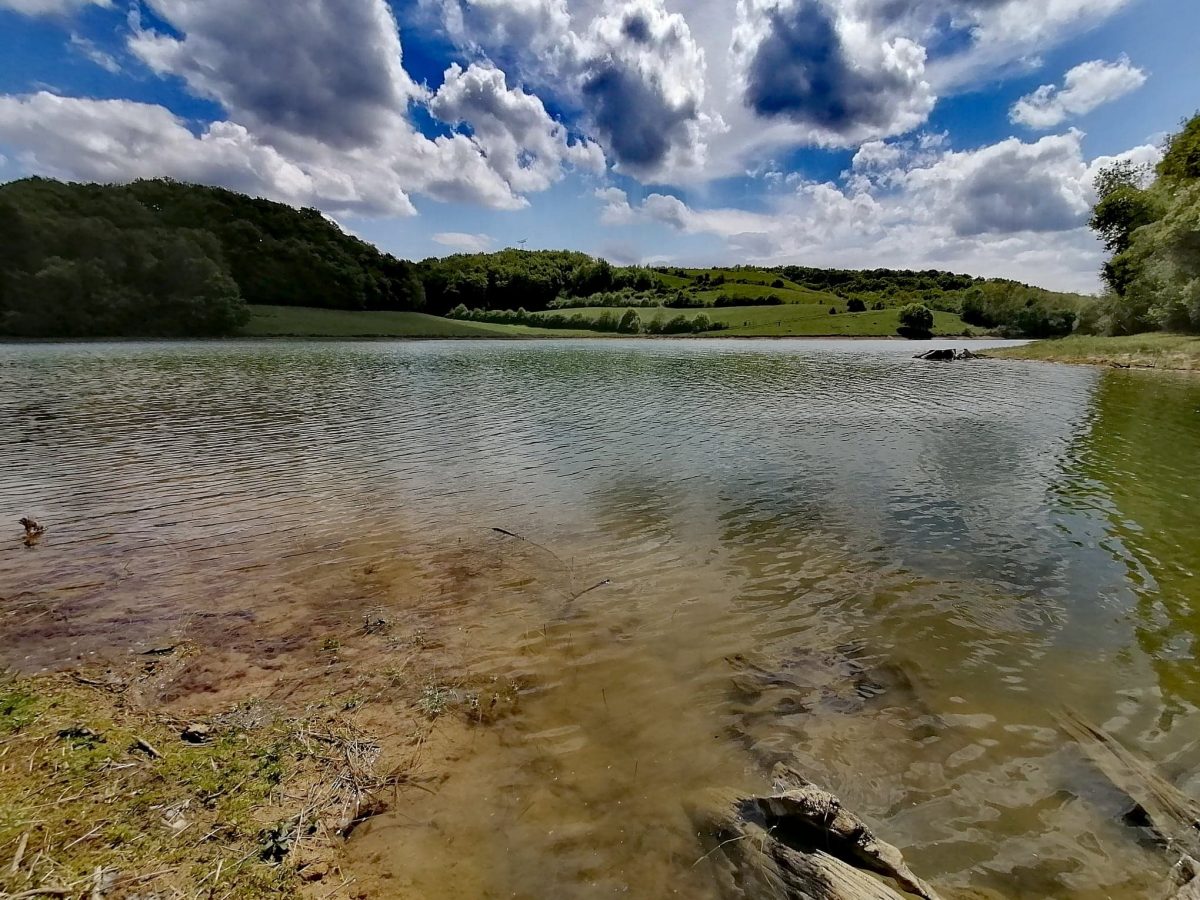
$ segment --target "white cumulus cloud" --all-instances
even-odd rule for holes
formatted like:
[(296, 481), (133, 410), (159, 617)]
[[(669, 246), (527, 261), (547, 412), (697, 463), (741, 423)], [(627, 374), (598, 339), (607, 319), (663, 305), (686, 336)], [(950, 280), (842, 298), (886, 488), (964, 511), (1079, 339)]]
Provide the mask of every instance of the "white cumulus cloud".
[(112, 6), (111, 0), (0, 0), (0, 9), (8, 9), (24, 15), (33, 16), (65, 16), (76, 13), (81, 9), (88, 6), (96, 6), (106, 8)]
[(1010, 110), (1010, 121), (1038, 129), (1051, 128), (1070, 118), (1085, 114), (1098, 107), (1126, 95), (1142, 86), (1148, 78), (1143, 70), (1133, 65), (1127, 56), (1123, 56), (1114, 62), (1099, 60), (1085, 62), (1071, 69), (1065, 74), (1062, 87), (1048, 84), (1019, 99)]
[(494, 241), (490, 235), (479, 233), (446, 232), (432, 234), (432, 241), (452, 249), (456, 252), (465, 252), (470, 253), (483, 252), (489, 249)]
[(429, 102), (429, 110), (443, 122), (471, 125), (471, 139), (481, 150), (493, 168), (519, 193), (545, 190), (562, 177), (564, 164), (595, 173), (602, 173), (605, 168), (604, 156), (598, 145), (586, 139), (572, 138), (564, 126), (550, 117), (538, 96), (508, 87), (505, 74), (494, 66), (473, 64), (466, 70), (454, 63), (446, 72), (443, 84)]

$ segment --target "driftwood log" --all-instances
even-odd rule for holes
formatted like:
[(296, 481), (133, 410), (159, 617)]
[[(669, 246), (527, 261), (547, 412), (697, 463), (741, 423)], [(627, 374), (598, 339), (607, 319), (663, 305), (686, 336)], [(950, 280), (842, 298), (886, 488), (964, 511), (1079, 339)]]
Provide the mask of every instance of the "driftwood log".
[(1195, 860), (1200, 857), (1200, 803), (1182, 792), (1161, 775), (1153, 763), (1125, 747), (1113, 736), (1075, 711), (1066, 709), (1059, 717), (1059, 725), (1077, 742), (1083, 753), (1116, 789), (1127, 796), (1134, 804), (1135, 820), (1149, 828), (1168, 851), (1180, 857), (1175, 869), (1175, 883), (1168, 896), (1173, 900), (1200, 900), (1200, 867)]
[(946, 349), (937, 349), (931, 350), (915, 355), (914, 358), (918, 359), (934, 361), (952, 361), (971, 360), (985, 358), (977, 354), (966, 348), (956, 351), (947, 347)]
[(940, 900), (935, 890), (911, 872), (898, 849), (876, 837), (867, 824), (842, 806), (839, 800), (785, 765), (775, 767), (773, 793), (763, 797), (740, 797), (732, 792), (713, 792), (690, 811), (707, 848), (704, 859), (713, 865), (722, 895), (728, 900), (902, 900), (902, 894), (866, 871), (891, 879), (900, 889), (925, 900)]

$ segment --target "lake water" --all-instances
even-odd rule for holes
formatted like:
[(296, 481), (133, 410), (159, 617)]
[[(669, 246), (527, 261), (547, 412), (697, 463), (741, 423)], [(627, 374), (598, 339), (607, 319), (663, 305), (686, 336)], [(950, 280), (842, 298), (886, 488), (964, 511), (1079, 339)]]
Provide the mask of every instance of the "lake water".
[[(0, 519), (13, 528), (0, 542), (2, 661), (31, 672), (188, 638), (216, 648), (166, 700), (223, 699), (231, 681), (279, 685), (340, 672), (315, 646), (377, 614), (404, 624), (376, 645), (357, 637), (347, 645), (401, 673), (422, 653), (442, 666), (423, 689), (430, 706), (502, 702), (492, 724), (468, 730), (440, 767), (448, 776), (362, 828), (350, 852), (380, 897), (714, 897), (686, 805), (710, 786), (763, 790), (773, 761), (789, 760), (864, 816), (947, 896), (1160, 897), (1171, 858), (1120, 818), (1128, 807), (1055, 724), (1063, 706), (1079, 710), (1155, 761), (1183, 789), (1200, 794), (1200, 378), (1003, 361), (922, 363), (907, 342), (533, 341), (529, 342), (95, 344), (0, 346)], [(747, 664), (787, 675), (783, 693), (747, 688)], [(50, 527), (36, 547), (23, 547), (15, 520), (30, 513)], [(424, 628), (442, 630), (441, 649), (423, 645)]]

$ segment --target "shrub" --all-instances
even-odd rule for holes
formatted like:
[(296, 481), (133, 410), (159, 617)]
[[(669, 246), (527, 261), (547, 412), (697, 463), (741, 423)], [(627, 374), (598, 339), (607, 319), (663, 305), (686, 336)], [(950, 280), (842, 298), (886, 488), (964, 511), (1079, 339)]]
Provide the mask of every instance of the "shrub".
[(864, 301), (858, 298), (851, 298), (847, 304), (847, 311), (852, 313), (861, 312), (865, 312), (867, 307)]
[(899, 310), (899, 326), (897, 330), (900, 335), (912, 339), (929, 339), (932, 335), (934, 320), (933, 314), (926, 306), (919, 304), (908, 304)]

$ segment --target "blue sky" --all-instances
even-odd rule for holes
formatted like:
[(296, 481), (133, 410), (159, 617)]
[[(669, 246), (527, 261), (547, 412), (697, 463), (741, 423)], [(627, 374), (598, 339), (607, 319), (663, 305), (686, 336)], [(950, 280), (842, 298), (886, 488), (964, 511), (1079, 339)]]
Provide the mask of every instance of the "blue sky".
[(324, 211), (348, 229), (405, 258), (517, 245), (582, 249), (620, 262), (731, 263), (928, 267), (1011, 277), (1060, 289), (1095, 290), (1102, 250), (1086, 228), (1092, 177), (1115, 156), (1153, 164), (1163, 135), (1200, 107), (1200, 5), (1193, 0), (459, 0), (294, 0), (275, 14), (248, 0), (0, 0), (0, 181), (35, 174), (108, 183), (159, 175), (224, 186)]

